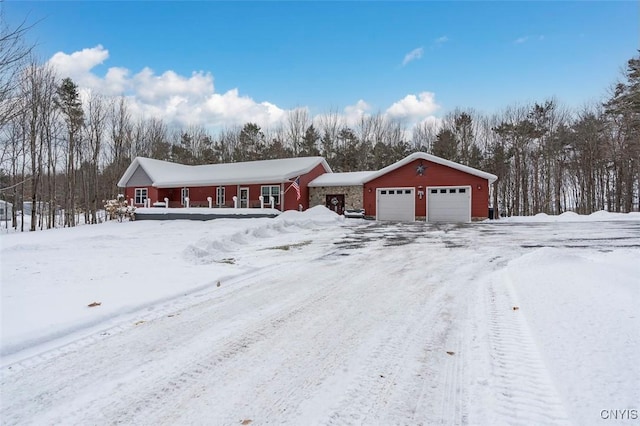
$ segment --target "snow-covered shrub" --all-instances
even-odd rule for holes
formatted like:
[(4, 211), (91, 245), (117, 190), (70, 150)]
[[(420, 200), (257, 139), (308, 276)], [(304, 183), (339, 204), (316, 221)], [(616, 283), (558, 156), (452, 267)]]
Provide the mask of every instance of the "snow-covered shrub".
[(105, 201), (105, 209), (110, 220), (117, 219), (120, 223), (126, 218), (131, 221), (135, 220), (135, 206), (128, 206), (126, 199), (123, 195), (119, 195), (118, 199), (114, 199)]

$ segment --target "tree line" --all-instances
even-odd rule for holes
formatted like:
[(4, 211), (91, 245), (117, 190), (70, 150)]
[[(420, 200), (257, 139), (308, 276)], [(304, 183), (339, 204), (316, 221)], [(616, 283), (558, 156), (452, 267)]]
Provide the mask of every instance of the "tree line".
[(117, 182), (134, 157), (140, 156), (194, 165), (304, 156), (323, 156), (335, 172), (381, 169), (415, 151), (422, 151), (498, 175), (492, 191), (492, 204), (501, 215), (558, 214), (569, 210), (584, 214), (603, 209), (615, 212), (637, 211), (640, 185), (640, 56), (630, 59), (623, 74), (606, 100), (579, 110), (569, 110), (553, 99), (531, 104), (513, 105), (489, 116), (466, 108), (447, 113), (441, 120), (425, 121), (409, 129), (401, 122), (380, 114), (362, 116), (357, 123), (347, 123), (337, 110), (312, 118), (305, 109), (291, 110), (281, 125), (263, 129), (256, 122), (226, 128), (213, 133), (200, 126), (175, 127), (160, 119), (134, 117), (126, 97), (108, 98), (95, 93), (80, 94), (79, 86), (69, 78), (59, 79), (49, 65), (35, 62), (20, 42), (24, 27), (11, 32), (4, 31), (0, 44), (0, 198), (16, 206), (11, 220), (13, 228), (24, 224), (15, 216), (25, 201), (31, 206), (30, 230), (76, 225), (81, 215), (86, 223), (97, 223), (105, 200), (114, 198), (118, 192)]

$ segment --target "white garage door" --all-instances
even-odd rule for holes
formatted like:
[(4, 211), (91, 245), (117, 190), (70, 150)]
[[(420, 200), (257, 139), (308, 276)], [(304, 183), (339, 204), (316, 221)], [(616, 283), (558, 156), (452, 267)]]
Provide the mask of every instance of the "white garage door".
[(428, 197), (427, 198), (427, 220), (430, 222), (471, 222), (471, 188), (467, 186), (465, 187), (433, 187), (427, 188)]
[(415, 188), (377, 188), (377, 220), (398, 221), (415, 221)]

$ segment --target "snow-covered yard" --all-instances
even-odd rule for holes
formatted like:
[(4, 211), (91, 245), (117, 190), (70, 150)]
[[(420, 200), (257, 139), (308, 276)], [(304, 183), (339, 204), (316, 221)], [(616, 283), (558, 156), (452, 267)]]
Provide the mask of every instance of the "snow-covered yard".
[(461, 225), (385, 224), (361, 220), (345, 220), (320, 207), (303, 213), (287, 212), (274, 219), (105, 223), (71, 229), (1, 235), (1, 424), (19, 424), (259, 424), (608, 424), (613, 416), (629, 420), (640, 415), (640, 215), (540, 216)]

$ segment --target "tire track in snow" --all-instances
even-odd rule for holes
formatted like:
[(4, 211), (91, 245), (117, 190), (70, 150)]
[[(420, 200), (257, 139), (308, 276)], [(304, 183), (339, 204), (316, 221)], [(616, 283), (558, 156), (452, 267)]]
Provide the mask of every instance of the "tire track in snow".
[[(329, 424), (389, 424), (402, 419), (413, 424), (464, 424), (467, 418), (464, 396), (466, 338), (464, 325), (468, 317), (468, 302), (471, 292), (465, 289), (478, 268), (471, 260), (468, 267), (460, 267), (457, 260), (447, 260), (446, 254), (432, 260), (440, 266), (439, 275), (424, 277), (424, 271), (418, 271), (410, 279), (426, 279), (431, 281), (429, 298), (417, 292), (406, 295), (406, 299), (410, 302), (401, 333), (398, 327), (389, 327), (389, 334), (369, 356), (343, 399), (334, 408), (329, 417)], [(435, 243), (431, 236), (428, 242), (434, 250), (443, 250), (442, 243)], [(375, 371), (386, 371), (385, 377), (378, 377)], [(416, 264), (416, 259), (409, 259), (407, 264)], [(454, 356), (447, 355), (445, 351), (454, 351)], [(421, 239), (418, 244), (425, 243), (426, 239)], [(473, 258), (473, 252), (468, 257)], [(430, 269), (427, 263), (425, 269)]]
[[(512, 311), (513, 299), (502, 283), (474, 282), (481, 275), (505, 265), (476, 229), (436, 228), (426, 237), (393, 240), (394, 248), (384, 247), (391, 233), (369, 226), (364, 233), (369, 240), (365, 254), (357, 250), (357, 238), (348, 241), (356, 250), (343, 246), (327, 249), (342, 256), (320, 256), (304, 265), (287, 263), (283, 271), (271, 270), (254, 276), (225, 294), (188, 306), (174, 319), (164, 316), (97, 341), (33, 365), (23, 365), (25, 370), (2, 378), (2, 386), (17, 392), (3, 402), (3, 422), (10, 424), (36, 423), (237, 424), (245, 418), (260, 424), (561, 424), (567, 419), (520, 311)], [(478, 394), (469, 394), (469, 384), (487, 371), (489, 375), (481, 391), (490, 393), (487, 407), (478, 407)], [(469, 364), (478, 351), (488, 358)], [(487, 366), (486, 371), (469, 371), (468, 366)], [(472, 417), (469, 410), (478, 408), (480, 416)]]
[[(502, 281), (496, 284), (490, 283), (487, 289), (485, 303), (488, 315), (488, 336), (491, 361), (491, 387), (496, 405), (495, 414), (499, 423), (513, 425), (553, 425), (570, 424), (559, 394), (553, 385), (526, 322), (523, 312), (519, 309), (509, 288), (510, 284), (504, 272), (498, 276), (504, 277)], [(508, 287), (496, 288), (503, 285)]]
[[(391, 327), (383, 332), (387, 335), (377, 342), (375, 347), (360, 367), (356, 377), (340, 402), (329, 415), (328, 424), (333, 425), (366, 424), (379, 423), (382, 415), (389, 414), (393, 418), (397, 418), (397, 412), (402, 411), (402, 417), (407, 418), (407, 408), (401, 409), (392, 405), (396, 402), (393, 393), (398, 391), (398, 387), (407, 386), (402, 381), (402, 374), (401, 370), (411, 363), (411, 358), (416, 355), (414, 350), (421, 347), (426, 340), (425, 329), (438, 315), (439, 311), (431, 312), (423, 306), (419, 310), (425, 313), (424, 317), (413, 315), (414, 320), (404, 324), (399, 333), (398, 327)], [(443, 296), (433, 295), (434, 302)], [(391, 409), (395, 414), (387, 413)]]
[[(302, 302), (298, 299), (272, 314), (248, 325), (243, 332), (231, 334), (220, 341), (205, 335), (196, 336), (196, 341), (188, 351), (182, 350), (174, 356), (154, 360), (147, 366), (141, 365), (129, 376), (121, 377), (91, 393), (90, 399), (82, 397), (74, 401), (75, 409), (69, 412), (68, 408), (61, 417), (44, 418), (44, 423), (56, 423), (62, 421), (80, 424), (97, 416), (102, 416), (117, 423), (132, 424), (172, 424), (169, 420), (179, 407), (205, 395), (208, 386), (222, 379), (217, 371), (237, 373), (241, 370), (233, 366), (234, 360), (251, 351), (252, 348), (270, 337), (274, 331), (304, 310), (306, 306), (318, 303), (327, 298), (326, 294), (314, 293)], [(108, 396), (114, 391), (128, 397), (120, 399), (115, 403)], [(185, 332), (189, 328), (187, 322)]]

